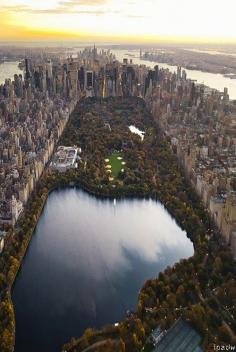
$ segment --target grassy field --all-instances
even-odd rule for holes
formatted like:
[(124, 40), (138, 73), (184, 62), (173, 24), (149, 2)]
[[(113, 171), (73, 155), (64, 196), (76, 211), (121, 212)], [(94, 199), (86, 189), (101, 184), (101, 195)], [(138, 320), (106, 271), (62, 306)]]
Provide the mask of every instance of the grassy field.
[(110, 171), (111, 169), (111, 176), (115, 178), (119, 175), (120, 172), (124, 167), (123, 163), (122, 165), (123, 159), (117, 159), (122, 156), (117, 152), (113, 152), (106, 160), (110, 160), (108, 161), (106, 161), (106, 165), (110, 165), (111, 166)]

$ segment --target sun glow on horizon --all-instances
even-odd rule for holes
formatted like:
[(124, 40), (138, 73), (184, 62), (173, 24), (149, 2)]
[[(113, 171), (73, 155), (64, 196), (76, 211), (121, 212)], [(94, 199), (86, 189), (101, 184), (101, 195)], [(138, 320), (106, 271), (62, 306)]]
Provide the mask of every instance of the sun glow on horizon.
[(2, 29), (0, 36), (0, 41), (15, 40), (43, 40), (47, 39), (58, 40), (82, 40), (95, 39), (99, 41), (109, 40), (116, 42), (120, 41), (133, 43), (162, 41), (173, 42), (179, 41), (188, 42), (236, 42), (236, 32), (234, 26), (234, 15), (236, 8), (235, 0), (225, 0), (223, 4), (221, 0), (177, 0), (164, 1), (158, 0), (59, 0), (36, 1), (29, 0), (0, 0), (0, 10)]

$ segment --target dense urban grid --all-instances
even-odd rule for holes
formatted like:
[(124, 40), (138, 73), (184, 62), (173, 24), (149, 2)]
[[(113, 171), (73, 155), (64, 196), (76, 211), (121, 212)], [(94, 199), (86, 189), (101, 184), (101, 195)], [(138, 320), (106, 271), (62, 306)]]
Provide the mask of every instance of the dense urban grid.
[[(94, 46), (69, 57), (61, 56), (28, 56), (21, 64), (24, 74), (14, 76), (14, 81), (7, 80), (0, 87), (0, 250), (4, 255), (4, 247), (14, 234), (14, 227), (20, 225), (29, 231), (30, 224), (20, 222), (25, 213), (30, 218), (30, 210), (27, 206), (34, 192), (40, 190), (40, 197), (45, 200), (48, 190), (68, 183), (61, 175), (58, 182), (53, 175), (67, 171), (68, 179), (73, 184), (81, 185), (92, 193), (106, 195), (149, 195), (159, 198), (187, 231), (194, 244), (197, 254), (195, 259), (186, 263), (187, 273), (183, 271), (183, 262), (173, 269), (169, 269), (153, 283), (146, 283), (139, 297), (138, 314), (131, 325), (132, 338), (126, 336), (130, 320), (119, 327), (124, 330), (124, 339), (116, 340), (107, 350), (134, 351), (141, 349), (145, 341), (145, 331), (150, 333), (156, 322), (162, 321), (161, 327), (167, 328), (179, 317), (176, 312), (164, 323), (165, 301), (167, 309), (184, 306), (185, 286), (176, 278), (180, 271), (186, 283), (188, 275), (192, 276), (195, 268), (201, 268), (201, 277), (192, 279), (188, 291), (193, 291), (189, 301), (196, 303), (197, 308), (187, 318), (193, 322), (195, 314), (202, 321), (204, 316), (199, 300), (204, 307), (210, 298), (219, 310), (223, 309), (213, 294), (208, 293), (209, 286), (221, 297), (222, 292), (230, 292), (233, 311), (223, 310), (224, 322), (220, 341), (235, 342), (233, 313), (235, 314), (233, 292), (235, 292), (233, 274), (228, 278), (227, 285), (223, 288), (221, 280), (226, 267), (231, 275), (232, 268), (230, 259), (220, 246), (229, 248), (236, 259), (236, 102), (230, 100), (227, 88), (220, 92), (188, 79), (185, 71), (179, 66), (176, 74), (157, 66), (152, 70), (144, 65), (137, 65), (125, 58), (121, 64), (110, 51), (99, 50)], [(111, 143), (116, 151), (122, 148), (126, 151), (125, 161), (117, 154), (123, 169), (112, 175), (112, 170), (107, 170), (103, 154), (110, 142), (107, 134), (117, 123), (117, 139)], [(132, 137), (125, 145), (118, 133), (126, 129), (119, 121), (119, 115), (145, 132), (144, 144)], [(183, 187), (184, 176), (195, 190), (205, 207), (207, 215), (191, 193), (190, 186)], [(164, 286), (171, 283), (166, 278), (176, 276), (171, 285), (177, 289), (177, 302), (172, 292), (165, 292)], [(221, 236), (220, 244), (216, 241), (207, 216), (214, 221), (214, 231)], [(205, 337), (208, 328), (195, 321), (198, 331)], [(66, 347), (71, 351), (84, 350), (76, 344)], [(118, 328), (115, 327), (106, 333), (116, 337)], [(184, 171), (183, 176), (175, 164), (175, 156)], [(82, 116), (79, 123), (73, 112), (77, 109)], [(131, 105), (131, 118), (127, 117), (127, 104)], [(157, 305), (161, 306), (161, 319), (155, 309)], [(12, 343), (11, 339), (4, 330), (4, 339)], [(210, 284), (208, 278), (209, 273), (215, 276)], [(11, 256), (12, 268), (18, 265)], [(131, 157), (133, 147), (138, 158)], [(208, 274), (203, 270), (209, 261)], [(212, 246), (209, 256), (207, 240)], [(169, 184), (172, 194), (164, 189)], [(87, 332), (86, 341), (94, 334)], [(132, 347), (124, 348), (123, 340)], [(177, 324), (184, 326), (183, 320), (177, 320)], [(151, 114), (146, 116), (145, 104)], [(0, 285), (4, 286), (4, 279), (0, 277)], [(78, 166), (80, 172), (72, 174)], [(9, 281), (14, 279), (14, 269)], [(46, 181), (41, 177), (47, 172)], [(168, 167), (171, 175), (165, 175)], [(105, 98), (107, 106), (101, 105)], [(155, 295), (160, 292), (158, 302)], [(92, 125), (89, 133), (88, 122)], [(156, 336), (160, 339), (161, 330)], [(221, 249), (218, 257), (217, 248)], [(94, 114), (90, 112), (92, 106)], [(204, 343), (209, 346), (205, 338)]]

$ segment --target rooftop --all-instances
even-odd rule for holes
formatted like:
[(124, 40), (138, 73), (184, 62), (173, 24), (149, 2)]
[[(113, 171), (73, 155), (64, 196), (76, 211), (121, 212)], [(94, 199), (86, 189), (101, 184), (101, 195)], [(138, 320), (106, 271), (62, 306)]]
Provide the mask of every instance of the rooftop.
[(201, 336), (186, 322), (181, 319), (179, 319), (167, 332), (157, 345), (152, 352), (203, 352), (199, 345), (201, 341)]

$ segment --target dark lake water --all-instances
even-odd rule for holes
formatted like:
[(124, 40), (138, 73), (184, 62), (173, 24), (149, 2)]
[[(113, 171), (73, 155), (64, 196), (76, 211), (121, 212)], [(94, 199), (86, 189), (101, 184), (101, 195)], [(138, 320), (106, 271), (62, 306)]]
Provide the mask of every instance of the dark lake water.
[(15, 284), (13, 292), (13, 298), (16, 320), (16, 352), (57, 352), (72, 337), (79, 337), (87, 327), (99, 327), (108, 323), (114, 323), (123, 318), (127, 309), (135, 309), (138, 292), (145, 280), (154, 277), (168, 265), (172, 265), (181, 258), (185, 258), (193, 255), (193, 245), (160, 203), (151, 200), (129, 199), (113, 201), (96, 198), (78, 189), (67, 189), (52, 192), (48, 199), (32, 239)]

